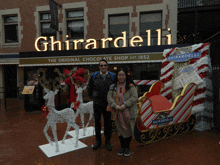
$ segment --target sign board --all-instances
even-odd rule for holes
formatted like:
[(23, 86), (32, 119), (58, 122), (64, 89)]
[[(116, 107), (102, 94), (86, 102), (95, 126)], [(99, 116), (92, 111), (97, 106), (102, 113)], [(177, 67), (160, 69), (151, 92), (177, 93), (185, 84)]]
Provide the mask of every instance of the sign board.
[(184, 86), (188, 83), (194, 83), (198, 85), (202, 83), (203, 83), (203, 81), (199, 75), (194, 71), (191, 73), (185, 73), (181, 74), (181, 78), (180, 79), (182, 83), (183, 87)]
[(109, 62), (107, 63), (129, 63), (148, 62), (160, 62), (162, 59), (162, 53), (160, 52), (156, 53), (151, 53), (131, 54), (123, 54), (103, 55), (98, 55), (92, 56), (88, 55), (80, 56), (56, 57), (52, 57), (34, 58), (20, 59), (20, 65), (62, 65), (71, 64), (75, 65), (92, 64), (98, 64), (99, 61), (104, 58), (105, 59)]
[(194, 53), (190, 53), (178, 55), (173, 55), (168, 57), (167, 60), (167, 61), (171, 61), (174, 60), (176, 62), (184, 62), (188, 61), (188, 59), (196, 58), (200, 58), (201, 56), (201, 52), (192, 52)]
[(152, 121), (152, 125), (156, 125), (163, 124), (173, 121), (173, 117), (171, 117), (173, 116), (161, 119), (157, 119)]
[(196, 67), (197, 62), (193, 64), (192, 64), (182, 67), (179, 68), (178, 74), (180, 75), (182, 73), (192, 71), (190, 72), (194, 71), (197, 71), (198, 69), (197, 65)]
[(19, 59), (9, 58), (5, 59), (0, 59), (0, 64), (19, 64)]
[(203, 83), (203, 81), (196, 71), (197, 71), (198, 68), (193, 68), (189, 67), (191, 68), (187, 70), (183, 70), (183, 71), (179, 76), (174, 79), (174, 90), (176, 90), (182, 88), (188, 83), (194, 83), (198, 85), (202, 83)]
[(35, 86), (24, 86), (24, 88), (22, 92), (22, 94), (32, 94), (34, 90)]

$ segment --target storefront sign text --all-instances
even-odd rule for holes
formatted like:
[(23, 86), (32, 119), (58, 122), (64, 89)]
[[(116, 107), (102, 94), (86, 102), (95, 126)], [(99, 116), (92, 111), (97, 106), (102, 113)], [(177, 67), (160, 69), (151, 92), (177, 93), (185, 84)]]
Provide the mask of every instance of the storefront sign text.
[(175, 62), (184, 62), (189, 60), (187, 59), (196, 58), (200, 58), (201, 56), (201, 52), (195, 52), (191, 53), (178, 55), (173, 55), (168, 57), (167, 60), (168, 61), (175, 60)]
[[(79, 45), (83, 43), (84, 46), (85, 44), (85, 49), (91, 49), (89, 48), (96, 49), (97, 49), (97, 40), (95, 39), (87, 39), (86, 41), (83, 39), (78, 39), (80, 40), (75, 40), (71, 41), (74, 43), (74, 50), (77, 50)], [(120, 40), (124, 41), (123, 42), (123, 46), (121, 47), (127, 47), (127, 43), (126, 32), (127, 31), (122, 32), (123, 37), (118, 37), (113, 41), (113, 38), (109, 37), (110, 38), (102, 38), (101, 41), (101, 48), (106, 48), (106, 43), (107, 41), (111, 41), (115, 44), (113, 45), (117, 48), (119, 47), (118, 42)], [(49, 50), (48, 46), (49, 47), (48, 37), (46, 37), (40, 36), (42, 37), (38, 37), (35, 41), (35, 47), (37, 51), (47, 51)], [(142, 46), (143, 38), (139, 36), (135, 36), (130, 39), (130, 44), (132, 47), (141, 46)], [(50, 38), (51, 51), (54, 51), (55, 49), (55, 45), (59, 46), (58, 47), (58, 50), (62, 50), (61, 45), (61, 41), (55, 41), (55, 39), (52, 35)], [(157, 45), (161, 45), (161, 29), (157, 29)], [(148, 38), (147, 37), (148, 42), (148, 46), (151, 46), (151, 30), (146, 30)], [(70, 50), (70, 40), (67, 40), (63, 43), (65, 43), (65, 50)], [(168, 45), (172, 44), (171, 43), (171, 34), (166, 35), (166, 36), (168, 40)], [(43, 40), (44, 49), (39, 48), (39, 42), (42, 42)], [(167, 31), (170, 32), (170, 28), (168, 28)], [(67, 35), (66, 37), (68, 38), (69, 36)]]
[(62, 64), (64, 65), (68, 63), (71, 64), (96, 64), (102, 59), (106, 59), (109, 63), (114, 62), (112, 63), (128, 62), (126, 63), (134, 62), (153, 61), (161, 61), (162, 57), (162, 53), (144, 53), (146, 54), (141, 54), (123, 55), (124, 54), (118, 55), (104, 55), (88, 56), (84, 56), (66, 57), (62, 57), (40, 58), (20, 59), (20, 63), (21, 65), (32, 64)]
[(7, 58), (9, 59), (0, 59), (0, 64), (19, 64), (19, 59), (13, 59)]

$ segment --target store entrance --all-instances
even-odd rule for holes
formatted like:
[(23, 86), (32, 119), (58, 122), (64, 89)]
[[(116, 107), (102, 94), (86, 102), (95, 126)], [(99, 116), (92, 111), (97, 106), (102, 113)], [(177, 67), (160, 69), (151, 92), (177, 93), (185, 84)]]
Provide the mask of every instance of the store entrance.
[(4, 75), (4, 83), (6, 95), (6, 98), (17, 98), (17, 65), (3, 65)]

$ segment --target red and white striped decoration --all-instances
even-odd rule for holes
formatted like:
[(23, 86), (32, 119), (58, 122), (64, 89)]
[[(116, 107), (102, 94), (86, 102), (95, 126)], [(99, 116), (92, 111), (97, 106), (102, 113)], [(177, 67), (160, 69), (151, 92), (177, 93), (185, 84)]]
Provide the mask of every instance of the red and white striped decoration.
[[(183, 122), (187, 120), (190, 114), (191, 110), (193, 95), (196, 86), (195, 84), (192, 84), (188, 85), (183, 96), (178, 99), (175, 106), (173, 110), (168, 112), (169, 116), (167, 117), (173, 117), (173, 121), (170, 122), (166, 124), (166, 125), (178, 123)], [(151, 103), (148, 98), (143, 98), (143, 103), (141, 109), (141, 119), (143, 124), (148, 128), (155, 128), (159, 126), (157, 125), (152, 125), (152, 121), (159, 118), (158, 117), (159, 113), (155, 113), (152, 111), (152, 107)]]
[(159, 80), (133, 80), (136, 85), (150, 85)]
[[(31, 81), (27, 81), (27, 85), (38, 85), (38, 81), (36, 80), (29, 80)], [(65, 82), (63, 81), (62, 80), (61, 85), (65, 85)]]
[[(208, 43), (202, 43), (200, 44), (196, 44), (191, 46), (192, 48), (192, 52), (201, 52), (201, 56), (200, 58), (192, 59), (190, 60), (190, 64), (192, 64), (196, 63), (196, 67), (198, 68), (197, 72), (202, 79), (203, 79), (203, 83), (199, 85), (198, 84), (198, 89), (196, 91), (193, 101), (194, 103), (192, 109), (192, 113), (195, 113), (199, 111), (203, 111), (205, 107), (204, 108), (205, 98), (205, 93), (210, 95), (211, 97), (212, 93), (213, 92), (207, 92), (206, 93), (207, 89), (212, 90), (211, 80), (206, 77), (206, 73), (211, 71), (211, 67), (209, 54), (209, 50), (210, 44)], [(176, 49), (178, 48), (171, 48), (173, 49), (168, 49), (164, 50), (163, 55), (162, 65), (161, 74), (160, 80), (164, 83), (164, 87), (162, 91), (161, 90), (161, 95), (165, 96), (171, 103), (172, 101), (172, 79), (173, 75), (174, 61), (167, 61), (167, 57), (171, 55), (175, 55)]]
[(27, 81), (27, 85), (32, 85), (33, 86), (34, 85), (38, 85), (38, 81), (36, 80), (29, 80), (31, 81)]

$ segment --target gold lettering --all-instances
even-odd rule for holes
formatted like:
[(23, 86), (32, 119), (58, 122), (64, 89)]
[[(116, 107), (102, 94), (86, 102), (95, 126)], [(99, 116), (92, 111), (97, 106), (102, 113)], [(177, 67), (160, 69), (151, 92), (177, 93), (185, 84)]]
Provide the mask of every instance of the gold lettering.
[(146, 30), (146, 31), (148, 34), (148, 46), (151, 46), (151, 30)]
[(161, 29), (158, 29), (156, 30), (158, 34), (158, 45), (161, 45)]
[[(171, 45), (171, 34), (169, 34), (165, 36), (168, 38), (168, 45)], [(168, 28), (167, 31), (170, 31), (172, 29)]]
[(107, 40), (108, 41), (112, 41), (114, 39), (112, 38), (104, 38), (100, 39), (102, 40), (102, 48), (106, 48), (105, 44)]
[[(89, 46), (93, 45), (93, 48), (91, 49), (97, 49), (97, 43), (95, 39), (87, 39), (86, 41), (87, 43), (85, 47), (85, 49), (89, 49)], [(91, 43), (89, 42), (94, 41)]]
[(81, 42), (83, 43), (85, 41), (82, 39), (78, 40), (74, 40), (73, 43), (74, 41), (74, 50), (77, 50), (78, 47), (77, 46), (78, 43)]
[[(135, 36), (131, 38), (130, 43), (132, 47), (135, 47), (134, 43), (136, 43), (143, 42), (143, 41), (142, 37), (138, 36)], [(140, 43), (138, 46), (142, 46)], [(137, 39), (139, 40), (136, 40)]]
[[(70, 50), (70, 41), (68, 40), (65, 41), (66, 45), (66, 50)], [(67, 38), (70, 36), (66, 35), (66, 39)]]
[(47, 41), (47, 37), (41, 37), (43, 36), (39, 37), (38, 37), (35, 42), (35, 47), (37, 51), (47, 51), (48, 49), (48, 42), (43, 43), (44, 45), (44, 50), (40, 50), (38, 46), (38, 42), (42, 39), (45, 39), (43, 40)]
[(55, 41), (54, 43), (55, 37), (53, 36), (50, 37), (51, 41), (51, 51), (54, 51), (55, 50), (54, 45), (57, 44), (58, 44), (58, 50), (61, 50), (61, 41)]
[(123, 37), (117, 37), (114, 42), (114, 45), (116, 48), (120, 46), (117, 45), (118, 40), (123, 40), (123, 46), (121, 47), (126, 47), (126, 31), (124, 31), (123, 33), (122, 31)]
[[(35, 41), (35, 48), (37, 51), (48, 51), (48, 45), (49, 45), (47, 37), (39, 36)], [(117, 49), (119, 46), (119, 45), (118, 41), (121, 40), (123, 41), (121, 47), (126, 47), (127, 45), (126, 35), (126, 31), (123, 31), (122, 33), (122, 37), (117, 37), (114, 41), (114, 45)], [(130, 43), (132, 47), (138, 46), (142, 46), (141, 42), (143, 42), (143, 38), (140, 36), (135, 36), (130, 39)], [(85, 49), (90, 49), (92, 45), (92, 49), (97, 49), (97, 43), (96, 39), (88, 39), (86, 40)], [(62, 49), (62, 45), (61, 41), (55, 41), (54, 35), (50, 37), (51, 41), (51, 51), (54, 51), (55, 49), (55, 44), (58, 44), (58, 50), (60, 50)], [(162, 43), (162, 30), (160, 29), (156, 29), (157, 33), (157, 45), (161, 45)], [(151, 46), (151, 29), (147, 30), (146, 29), (147, 35), (147, 45), (150, 46)], [(78, 43), (83, 43), (85, 42), (84, 39), (81, 39), (77, 40), (73, 40), (74, 46), (74, 50), (77, 50), (78, 48)], [(106, 48), (106, 42), (109, 41), (113, 41), (113, 38), (109, 37), (110, 38), (103, 38), (101, 39), (102, 43), (102, 48)], [(171, 29), (169, 28), (166, 30), (170, 33), (164, 36), (168, 37), (167, 38), (167, 44), (170, 45), (171, 45)], [(66, 37), (65, 46), (66, 50), (70, 50), (70, 42), (68, 39), (69, 36), (67, 34)], [(42, 50), (40, 48), (38, 44), (39, 44), (40, 40), (45, 40), (41, 43), (44, 45), (44, 49)]]

